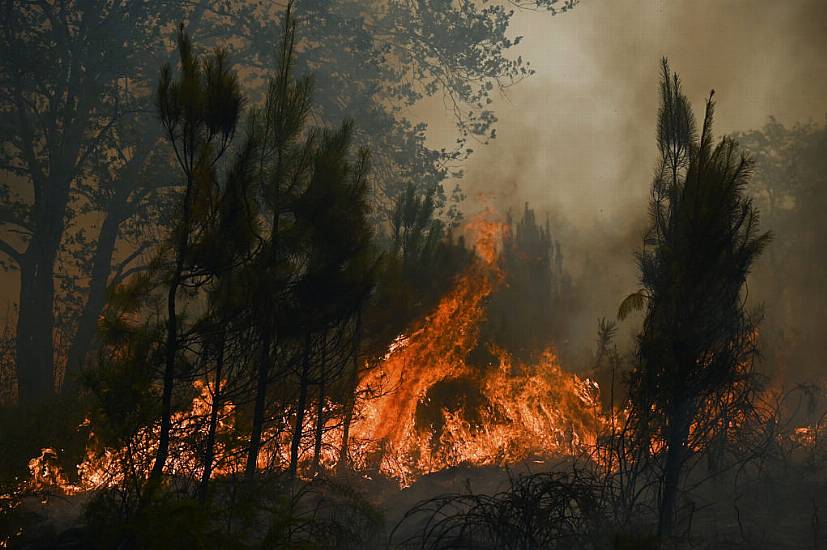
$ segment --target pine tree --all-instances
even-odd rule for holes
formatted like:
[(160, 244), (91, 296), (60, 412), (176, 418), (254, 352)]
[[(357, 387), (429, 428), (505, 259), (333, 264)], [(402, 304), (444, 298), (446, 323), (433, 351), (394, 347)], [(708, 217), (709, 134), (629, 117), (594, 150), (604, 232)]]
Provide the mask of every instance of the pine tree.
[(297, 201), (306, 188), (317, 146), (316, 132), (305, 127), (312, 107), (312, 79), (308, 76), (294, 77), (296, 24), (292, 16), (292, 1), (285, 11), (276, 75), (270, 80), (264, 107), (258, 115), (261, 139), (258, 173), (263, 227), (261, 249), (247, 271), (246, 284), (250, 290), (249, 298), (254, 305), (253, 318), (258, 340), (258, 355), (253, 383), (255, 388), (251, 429), (244, 475), (251, 480), (256, 472), (266, 414), (268, 391), (272, 377), (283, 374), (272, 368), (280, 361), (275, 352), (280, 348), (282, 335), (286, 345), (293, 330), (290, 291), (301, 271), (301, 236), (296, 233), (294, 212)]
[(180, 333), (178, 303), (178, 294), (182, 285), (196, 276), (202, 267), (197, 260), (204, 258), (195, 253), (193, 245), (197, 233), (206, 227), (216, 183), (216, 164), (228, 149), (235, 134), (243, 102), (236, 75), (230, 68), (225, 53), (220, 50), (203, 60), (195, 55), (190, 38), (181, 26), (178, 33), (178, 46), (181, 67), (179, 79), (174, 79), (170, 65), (166, 64), (162, 70), (156, 94), (157, 109), (168, 141), (173, 150), (183, 177), (183, 195), (179, 206), (178, 221), (171, 236), (166, 312), (165, 355), (163, 369), (163, 386), (159, 443), (150, 477), (150, 486), (158, 486), (168, 457), (173, 395), (179, 351)]
[[(368, 218), (367, 193), (368, 152), (361, 150), (355, 163), (348, 160), (352, 136), (352, 122), (346, 121), (338, 130), (325, 132), (314, 162), (313, 172), (307, 189), (301, 198), (296, 212), (298, 222), (308, 240), (308, 267), (298, 285), (299, 321), (304, 331), (304, 345), (299, 381), (299, 393), (291, 444), (290, 475), (296, 477), (310, 384), (315, 384), (318, 388), (314, 451), (314, 470), (318, 470), (324, 419), (325, 388), (343, 371), (351, 350), (351, 338), (342, 338), (340, 333), (354, 331), (353, 322), (373, 288), (373, 267), (371, 247), (372, 231)], [(315, 365), (311, 360), (311, 348), (315, 333), (318, 341)], [(343, 344), (344, 350), (337, 350), (336, 342)]]
[(621, 319), (634, 309), (645, 308), (645, 320), (637, 344), (637, 364), (629, 379), (631, 402), (641, 445), (648, 445), (652, 437), (663, 442), (662, 484), (658, 530), (661, 537), (672, 534), (679, 485), (687, 462), (715, 429), (718, 406), (723, 400), (730, 409), (749, 406), (748, 377), (754, 354), (754, 321), (745, 310), (743, 289), (750, 269), (770, 240), (770, 234), (759, 232), (758, 213), (745, 193), (751, 171), (751, 160), (738, 154), (736, 144), (727, 137), (713, 144), (712, 125), (714, 108), (713, 91), (709, 96), (700, 135), (696, 133), (694, 115), (676, 74), (671, 74), (667, 60), (662, 61), (661, 96), (657, 140), (660, 156), (652, 188), (649, 229), (638, 257), (642, 288), (622, 301), (619, 312)]

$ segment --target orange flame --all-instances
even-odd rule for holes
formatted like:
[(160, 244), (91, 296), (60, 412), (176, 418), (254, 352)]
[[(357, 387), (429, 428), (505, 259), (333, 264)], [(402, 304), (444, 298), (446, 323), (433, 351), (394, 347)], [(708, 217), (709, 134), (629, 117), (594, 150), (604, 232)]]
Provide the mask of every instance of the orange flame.
[[(485, 317), (485, 302), (502, 279), (497, 263), (498, 247), (504, 226), (478, 216), (466, 228), (476, 236), (475, 247), (478, 258), (459, 279), (430, 316), (412, 334), (397, 339), (379, 366), (367, 373), (359, 387), (366, 394), (381, 394), (362, 403), (352, 430), (353, 435), (349, 451), (356, 468), (370, 468), (378, 457), (380, 471), (406, 485), (422, 474), (464, 463), (480, 465), (518, 462), (532, 455), (568, 454), (580, 450), (585, 443), (594, 444), (597, 425), (601, 423), (596, 383), (563, 373), (552, 351), (546, 351), (538, 365), (514, 365), (506, 352), (496, 349), (500, 365), (481, 374), (466, 363), (468, 355), (478, 344), (479, 328)], [(443, 423), (441, 433), (435, 435), (430, 427), (416, 427), (416, 410), (437, 383), (462, 376), (477, 376), (479, 385), (487, 403), (481, 411), (442, 410)]]
[[(492, 349), (499, 362), (481, 369), (467, 364), (468, 355), (479, 345), (479, 329), (485, 318), (486, 301), (504, 279), (497, 262), (505, 224), (491, 220), (488, 210), (467, 223), (466, 229), (477, 256), (431, 313), (408, 334), (397, 338), (377, 367), (368, 370), (360, 382), (356, 394), (366, 396), (356, 404), (348, 447), (349, 463), (358, 471), (375, 469), (407, 486), (421, 475), (464, 463), (479, 465), (515, 463), (536, 456), (572, 454), (594, 445), (605, 420), (600, 413), (597, 383), (563, 372), (553, 351), (547, 350), (536, 365), (515, 364), (504, 350)], [(156, 447), (158, 426), (144, 428), (123, 449), (88, 450), (88, 457), (78, 467), (78, 485), (71, 485), (46, 450), (32, 464), (33, 480), (71, 493), (123, 483), (125, 472), (148, 474)], [(197, 394), (189, 410), (175, 414), (168, 474), (196, 478), (203, 467), (199, 451), (191, 443), (193, 430), (203, 436), (211, 403), (210, 385), (196, 381)], [(439, 383), (464, 377), (474, 381), (484, 398), (479, 410), (441, 408), (441, 427), (417, 426), (417, 410), (428, 398), (429, 391)], [(291, 424), (289, 410), (264, 437), (266, 442), (259, 457), (259, 467), (287, 467), (290, 433), (282, 428)], [(324, 434), (320, 464), (332, 469), (339, 461), (342, 429), (332, 415), (335, 404), (327, 403), (324, 408), (330, 419)], [(243, 456), (217, 444), (214, 477), (243, 470)], [(224, 403), (218, 433), (229, 433), (233, 428), (234, 404)], [(316, 410), (307, 413), (303, 440), (311, 443)]]

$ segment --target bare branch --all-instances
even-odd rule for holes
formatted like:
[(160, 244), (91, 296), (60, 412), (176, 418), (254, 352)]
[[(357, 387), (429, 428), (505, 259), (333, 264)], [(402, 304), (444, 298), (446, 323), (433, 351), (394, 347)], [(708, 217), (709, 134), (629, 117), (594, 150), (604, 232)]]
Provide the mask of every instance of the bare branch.
[(23, 254), (16, 249), (9, 243), (4, 240), (0, 239), (0, 252), (4, 253), (12, 259), (17, 263), (20, 264), (23, 258)]

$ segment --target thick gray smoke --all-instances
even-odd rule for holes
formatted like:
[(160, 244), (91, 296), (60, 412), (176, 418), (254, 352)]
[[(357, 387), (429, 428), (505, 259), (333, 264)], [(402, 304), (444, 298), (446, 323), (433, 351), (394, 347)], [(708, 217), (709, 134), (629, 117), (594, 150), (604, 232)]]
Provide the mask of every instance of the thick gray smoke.
[[(716, 136), (762, 127), (770, 115), (789, 125), (799, 121), (822, 120), (827, 108), (827, 2), (816, 0), (781, 2), (765, 0), (655, 2), (640, 0), (598, 2), (585, 0), (570, 13), (557, 18), (534, 12), (520, 12), (514, 19), (513, 33), (525, 36), (518, 53), (530, 61), (537, 74), (506, 91), (493, 106), (499, 119), (497, 140), (480, 146), (465, 168), (464, 187), (469, 197), (466, 211), (473, 211), (477, 194), (493, 195), (500, 208), (520, 210), (524, 201), (550, 215), (552, 230), (561, 241), (569, 273), (586, 290), (580, 310), (565, 312), (573, 326), (572, 337), (591, 344), (598, 316), (613, 316), (620, 300), (637, 286), (633, 256), (646, 220), (647, 196), (656, 155), (654, 131), (658, 102), (659, 59), (666, 55), (681, 78), (699, 116), (710, 89), (717, 90)], [(431, 139), (436, 143), (447, 142), (452, 126), (439, 101), (422, 107), (432, 126)], [(621, 341), (637, 330), (633, 320), (621, 326)]]

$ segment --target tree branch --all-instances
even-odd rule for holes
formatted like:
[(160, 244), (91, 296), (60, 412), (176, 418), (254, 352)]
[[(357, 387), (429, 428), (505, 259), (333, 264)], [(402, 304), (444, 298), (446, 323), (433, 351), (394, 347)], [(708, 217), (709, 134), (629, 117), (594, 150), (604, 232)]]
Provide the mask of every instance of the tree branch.
[(152, 242), (144, 241), (132, 252), (123, 260), (116, 265), (113, 270), (112, 283), (114, 285), (119, 283), (131, 274), (148, 269), (148, 266), (143, 265), (139, 266), (134, 266), (129, 269), (125, 268), (151, 246)]
[(4, 253), (12, 259), (18, 264), (21, 264), (23, 258), (23, 254), (17, 250), (10, 244), (4, 240), (0, 239), (0, 252)]

